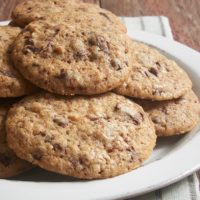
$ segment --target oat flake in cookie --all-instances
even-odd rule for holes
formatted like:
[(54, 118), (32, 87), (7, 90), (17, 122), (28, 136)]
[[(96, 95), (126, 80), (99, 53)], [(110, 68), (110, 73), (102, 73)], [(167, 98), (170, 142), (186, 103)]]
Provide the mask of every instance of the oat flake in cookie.
[(136, 100), (137, 103), (140, 104), (149, 115), (153, 122), (155, 126), (157, 135), (160, 136), (167, 136), (178, 135), (186, 133), (192, 130), (198, 123), (200, 119), (200, 104), (198, 98), (192, 90), (191, 90), (181, 97), (181, 98), (173, 100), (168, 101), (156, 102), (141, 100)]
[(68, 23), (52, 23), (48, 21), (36, 21), (29, 24), (19, 36), (15, 42), (12, 55), (15, 66), (23, 75), (28, 80), (40, 87), (51, 92), (64, 95), (79, 94), (89, 95), (103, 93), (113, 89), (122, 84), (123, 82), (128, 76), (130, 69), (127, 57), (128, 50), (127, 43), (127, 36), (123, 33), (115, 29), (108, 29), (104, 27), (95, 26), (95, 24), (83, 23), (72, 24)]
[(10, 57), (11, 57), (12, 49), (12, 45), (15, 39), (20, 32), (21, 31), (19, 28), (7, 26), (0, 26), (0, 97), (14, 97), (21, 96), (32, 93), (35, 89), (35, 88), (32, 84), (27, 82), (14, 68), (13, 64)]
[(142, 43), (134, 41), (130, 41), (130, 64), (132, 68), (131, 74), (128, 80), (121, 86), (116, 89), (115, 92), (122, 95), (144, 99), (159, 100), (167, 100), (177, 98), (181, 96), (191, 89), (192, 84), (188, 76), (185, 71), (178, 66), (175, 62), (167, 58), (160, 53), (156, 50)]
[(14, 176), (19, 174), (27, 170), (32, 167), (29, 163), (23, 160), (19, 159), (9, 147), (6, 141), (6, 137), (5, 124), (6, 116), (7, 112), (11, 105), (11, 103), (6, 103), (1, 100), (0, 103), (0, 178), (6, 178)]
[(24, 99), (13, 107), (9, 112), (6, 125), (10, 147), (16, 152), (18, 156), (47, 170), (75, 177), (88, 179), (113, 177), (127, 172), (141, 165), (150, 155), (155, 145), (156, 137), (154, 127), (147, 115), (140, 106), (121, 96), (111, 93), (106, 94), (93, 97), (71, 97), (58, 96), (46, 93), (42, 93)]

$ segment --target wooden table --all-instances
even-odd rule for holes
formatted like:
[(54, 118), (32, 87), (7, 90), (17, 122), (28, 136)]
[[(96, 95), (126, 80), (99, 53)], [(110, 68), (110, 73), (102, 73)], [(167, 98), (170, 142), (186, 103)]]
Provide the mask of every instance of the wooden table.
[[(162, 15), (166, 16), (170, 19), (170, 23), (173, 31), (174, 38), (178, 41), (187, 45), (199, 51), (200, 51), (200, 0), (82, 0), (86, 2), (95, 3), (99, 5), (103, 8), (110, 10), (118, 15), (125, 16), (130, 16), (153, 15)], [(0, 0), (0, 20), (5, 20), (10, 19), (11, 12), (16, 5), (21, 2), (25, 0)], [(200, 171), (199, 173), (199, 181), (200, 179)]]
[[(169, 17), (173, 32), (174, 38), (180, 42), (184, 43), (193, 48), (200, 51), (200, 0), (83, 0), (86, 2), (90, 2), (98, 4), (102, 7), (112, 11), (118, 15), (128, 16), (149, 15), (164, 15)], [(0, 0), (0, 20), (5, 20), (10, 18), (11, 12), (15, 5), (24, 0)]]

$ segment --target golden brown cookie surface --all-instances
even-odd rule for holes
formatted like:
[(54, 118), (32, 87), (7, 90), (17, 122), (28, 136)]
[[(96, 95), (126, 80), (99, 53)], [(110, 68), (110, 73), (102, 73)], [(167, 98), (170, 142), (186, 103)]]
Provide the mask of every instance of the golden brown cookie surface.
[(193, 91), (189, 91), (184, 95), (181, 98), (173, 100), (168, 101), (154, 102), (142, 100), (137, 100), (136, 102), (141, 105), (144, 109), (149, 115), (153, 122), (155, 126), (156, 130), (158, 136), (166, 136), (177, 135), (186, 133), (190, 131), (196, 126), (200, 119), (200, 105), (199, 101), (197, 97)]
[(144, 99), (157, 100), (167, 100), (177, 98), (181, 96), (186, 92), (190, 90), (192, 86), (192, 83), (185, 71), (178, 66), (175, 62), (162, 55), (159, 51), (142, 43), (134, 41), (130, 41), (130, 56), (131, 58), (129, 62), (132, 69), (130, 75), (129, 79), (121, 86), (116, 89), (115, 92), (122, 95)]
[(122, 31), (125, 32), (127, 31), (125, 27), (117, 16), (106, 10), (101, 8), (94, 4), (83, 3), (78, 0), (28, 0), (17, 5), (12, 14), (13, 22), (19, 26), (24, 27), (31, 22), (40, 19), (51, 20), (51, 18), (56, 16), (63, 21), (71, 20), (75, 23), (80, 20), (84, 20), (85, 15), (91, 19), (89, 20), (93, 20), (99, 21), (101, 26), (113, 26)]
[(11, 62), (12, 45), (17, 36), (21, 31), (20, 29), (16, 27), (4, 26), (0, 26), (0, 97), (14, 97), (21, 96), (32, 93), (35, 89), (33, 85), (25, 80), (14, 67), (12, 61)]
[(125, 173), (141, 165), (142, 162), (149, 157), (155, 145), (156, 137), (154, 127), (151, 121), (141, 107), (122, 96), (110, 93), (94, 97), (74, 97), (70, 98), (53, 95), (54, 94), (43, 93), (31, 97), (27, 97), (12, 108), (9, 112), (7, 122), (8, 140), (11, 148), (22, 158), (45, 169), (59, 173), (80, 178), (90, 179), (99, 178), (106, 178)]
[(10, 107), (11, 103), (6, 103), (1, 100), (0, 103), (0, 178), (5, 178), (14, 176), (19, 174), (24, 171), (29, 170), (27, 169), (31, 168), (31, 165), (25, 161), (18, 158), (8, 146), (6, 139), (5, 123), (6, 119), (6, 115)]
[(23, 75), (28, 80), (40, 87), (51, 92), (64, 95), (79, 94), (89, 95), (103, 93), (108, 91), (122, 84), (129, 74), (129, 68), (127, 54), (128, 49), (127, 44), (127, 36), (123, 33), (113, 28), (109, 29), (106, 27), (96, 26), (96, 23), (75, 23), (53, 22), (40, 20), (31, 23), (28, 25), (15, 41), (14, 48), (12, 55), (15, 66)]

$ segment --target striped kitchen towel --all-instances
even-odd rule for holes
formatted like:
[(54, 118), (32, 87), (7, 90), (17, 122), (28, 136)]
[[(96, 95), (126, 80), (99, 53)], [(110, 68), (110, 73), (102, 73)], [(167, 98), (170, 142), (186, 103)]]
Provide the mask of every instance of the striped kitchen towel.
[[(147, 194), (129, 199), (130, 200), (200, 200), (199, 187), (199, 182), (196, 174), (194, 174), (180, 181), (169, 186)], [(145, 17), (121, 17), (122, 20), (126, 26), (127, 27), (129, 36), (131, 36), (134, 31), (137, 30), (145, 31), (156, 34), (173, 39), (173, 37), (168, 18), (161, 16), (147, 16)]]

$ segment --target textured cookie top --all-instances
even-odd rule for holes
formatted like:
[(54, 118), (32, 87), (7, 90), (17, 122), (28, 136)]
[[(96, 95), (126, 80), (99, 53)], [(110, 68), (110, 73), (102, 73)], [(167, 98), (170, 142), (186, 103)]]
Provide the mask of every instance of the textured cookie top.
[(178, 99), (174, 100), (159, 102), (154, 102), (142, 100), (137, 100), (136, 102), (140, 104), (144, 109), (144, 110), (148, 112), (150, 117), (155, 125), (156, 131), (158, 136), (164, 136), (177, 135), (185, 133), (191, 130), (196, 126), (200, 119), (200, 105), (199, 101), (197, 97), (193, 91), (188, 91), (185, 95)]
[(156, 141), (156, 137), (154, 127), (151, 121), (141, 107), (122, 96), (110, 93), (94, 97), (74, 97), (68, 98), (45, 93), (26, 98), (14, 106), (9, 112), (7, 120), (7, 124), (8, 140), (11, 148), (21, 157), (45, 169), (71, 176), (88, 179), (112, 177), (129, 171), (138, 166), (149, 156), (152, 151)]
[(23, 74), (25, 78), (42, 88), (52, 92), (64, 95), (77, 94), (96, 94), (105, 92), (119, 86), (125, 79), (128, 75), (130, 67), (128, 66), (127, 53), (127, 36), (123, 33), (114, 29), (109, 30), (105, 27), (97, 26), (92, 21), (89, 25), (88, 22), (75, 24), (65, 23), (55, 23), (41, 20), (30, 23), (19, 36), (15, 42), (12, 56), (16, 67)]
[(34, 90), (34, 87), (25, 80), (24, 79), (14, 68), (12, 63), (10, 59), (10, 55), (12, 51), (12, 45), (15, 39), (20, 32), (21, 31), (19, 28), (7, 26), (0, 26), (0, 97), (10, 97), (21, 96), (30, 93)]
[(51, 18), (56, 16), (61, 19), (66, 21), (67, 20), (73, 20), (76, 24), (77, 20), (81, 20), (86, 16), (92, 18), (90, 19), (94, 18), (97, 21), (101, 21), (101, 25), (108, 26), (114, 26), (124, 32), (126, 32), (127, 31), (125, 27), (117, 16), (106, 10), (101, 8), (98, 6), (94, 4), (82, 3), (78, 1), (64, 0), (30, 0), (21, 3), (17, 5), (12, 14), (13, 21), (20, 26), (23, 27), (33, 21), (40, 19), (45, 19), (50, 20)]
[(18, 174), (31, 167), (31, 165), (25, 161), (18, 158), (8, 146), (6, 140), (5, 124), (6, 116), (7, 112), (10, 107), (11, 103), (6, 103), (1, 100), (0, 103), (0, 178), (4, 178), (13, 176)]
[[(96, 23), (99, 23), (99, 26), (103, 26), (108, 28), (109, 29), (112, 27), (126, 33), (127, 31), (127, 29), (120, 19), (120, 18), (111, 12), (105, 9), (100, 8), (99, 6), (95, 4), (83, 3), (78, 3), (75, 8), (73, 12), (71, 12), (71, 16), (69, 18), (75, 19), (77, 22), (77, 20), (81, 20), (85, 16), (91, 20), (95, 20)], [(66, 14), (62, 15), (66, 18), (68, 18)]]
[(173, 61), (169, 59), (164, 56), (159, 52), (151, 47), (139, 42), (130, 41), (130, 64), (132, 68), (131, 74), (128, 80), (121, 86), (115, 90), (118, 94), (145, 99), (158, 100), (167, 100), (180, 97), (187, 91), (191, 89), (192, 84), (187, 74)]
[(12, 18), (15, 23), (16, 24), (22, 27), (26, 26), (28, 24), (33, 21), (40, 19), (46, 19), (53, 15), (56, 15), (64, 11), (67, 13), (69, 12), (74, 3), (78, 2), (78, 0), (77, 1), (73, 0), (28, 0), (22, 2), (16, 6), (12, 13)]

